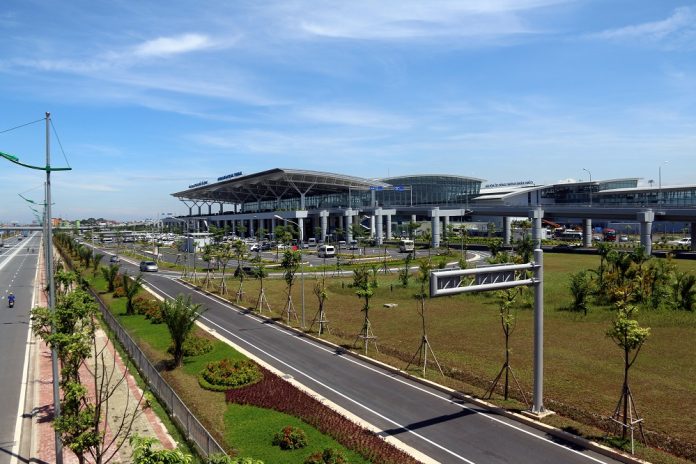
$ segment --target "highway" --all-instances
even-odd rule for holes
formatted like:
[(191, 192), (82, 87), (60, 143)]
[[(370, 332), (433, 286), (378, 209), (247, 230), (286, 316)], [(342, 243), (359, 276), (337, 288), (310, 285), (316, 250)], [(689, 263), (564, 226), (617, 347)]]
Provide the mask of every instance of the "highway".
[[(144, 273), (144, 279), (149, 287), (165, 297), (174, 297), (180, 293), (191, 293), (193, 302), (202, 304), (207, 310), (201, 318), (203, 323), (234, 343), (352, 413), (421, 452), (442, 463), (496, 464), (501, 463), (611, 463), (618, 462), (590, 451), (566, 444), (533, 428), (459, 400), (439, 391), (405, 379), (373, 365), (336, 351), (277, 325), (265, 321), (201, 293), (193, 291), (175, 280), (179, 273)], [(132, 275), (138, 274), (137, 264), (123, 259), (120, 265)]]
[[(19, 454), (18, 441), (21, 435), (18, 426), (18, 417), (23, 413), (23, 378), (29, 331), (29, 318), (33, 300), (34, 286), (37, 264), (37, 253), (40, 248), (40, 235), (34, 232), (31, 237), (19, 241), (16, 238), (5, 240), (5, 247), (0, 248), (0, 373), (0, 435), (0, 464), (11, 463), (13, 455)], [(13, 309), (8, 308), (7, 296), (12, 291), (16, 297), (16, 303)], [(33, 253), (26, 248), (34, 248)], [(22, 455), (27, 455), (23, 449)], [(20, 411), (20, 401), (22, 406)]]

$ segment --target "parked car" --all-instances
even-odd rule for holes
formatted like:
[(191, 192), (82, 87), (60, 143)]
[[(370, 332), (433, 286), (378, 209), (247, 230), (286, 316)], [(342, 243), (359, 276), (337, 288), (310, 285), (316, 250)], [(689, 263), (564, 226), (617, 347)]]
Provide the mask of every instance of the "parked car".
[(268, 242), (263, 242), (260, 247), (261, 252), (262, 251), (266, 251), (271, 250), (271, 244)]
[(255, 243), (256, 244), (251, 245), (249, 249), (250, 252), (256, 252), (260, 251), (261, 248), (260, 248), (259, 244)]
[(158, 266), (156, 262), (152, 261), (141, 261), (139, 267), (140, 271), (143, 272), (158, 272)]
[(678, 246), (683, 245), (690, 246), (691, 244), (691, 238), (687, 237), (686, 237), (675, 240), (674, 240), (667, 242), (670, 245), (676, 245)]
[(119, 263), (120, 261), (120, 260), (119, 256), (115, 255), (112, 255), (110, 258), (110, 263)]

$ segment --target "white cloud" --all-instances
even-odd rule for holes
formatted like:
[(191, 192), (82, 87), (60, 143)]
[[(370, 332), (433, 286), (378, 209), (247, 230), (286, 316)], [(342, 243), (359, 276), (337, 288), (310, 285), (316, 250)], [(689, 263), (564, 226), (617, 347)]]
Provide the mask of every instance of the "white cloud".
[(310, 121), (319, 123), (372, 128), (398, 130), (406, 129), (412, 126), (411, 121), (402, 116), (366, 109), (343, 107), (310, 107), (299, 110), (298, 115), (302, 118)]
[(134, 51), (135, 55), (143, 57), (176, 55), (209, 48), (213, 47), (214, 43), (209, 37), (198, 34), (189, 33), (174, 37), (160, 37), (143, 43), (135, 47)]
[(296, 22), (295, 27), (307, 34), (321, 37), (372, 40), (422, 39), (448, 37), (490, 37), (538, 32), (529, 27), (523, 19), (521, 13), (561, 3), (567, 3), (569, 0), (509, 0), (469, 1), (465, 2), (450, 0), (424, 2), (412, 0), (385, 0), (377, 2), (366, 0), (357, 0), (352, 2), (315, 4), (310, 10), (307, 6), (284, 17)]
[(661, 43), (664, 45), (675, 47), (685, 45), (693, 47), (696, 36), (696, 8), (688, 6), (676, 8), (673, 12), (671, 16), (666, 19), (657, 21), (644, 23), (606, 30), (592, 35), (589, 37), (594, 38), (621, 41), (628, 40), (636, 40), (654, 43)]

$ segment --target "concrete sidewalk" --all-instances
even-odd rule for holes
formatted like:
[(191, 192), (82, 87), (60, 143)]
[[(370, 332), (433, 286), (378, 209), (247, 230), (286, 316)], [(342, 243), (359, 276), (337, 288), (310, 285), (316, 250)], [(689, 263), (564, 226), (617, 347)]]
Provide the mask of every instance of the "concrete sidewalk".
[[(96, 344), (103, 366), (98, 370), (106, 372), (106, 378), (110, 377), (114, 392), (108, 402), (106, 433), (105, 439), (107, 443), (112, 440), (125, 414), (136, 414), (131, 433), (156, 438), (164, 448), (173, 449), (176, 444), (156, 414), (147, 406), (145, 401), (140, 401), (143, 394), (132, 376), (128, 373), (123, 361), (111, 342), (100, 328), (96, 335)], [(55, 435), (52, 424), (54, 410), (53, 405), (51, 355), (50, 349), (38, 338), (32, 337), (33, 346), (30, 352), (30, 368), (26, 387), (27, 391), (24, 418), (31, 418), (31, 434), (22, 433), (23, 449), (29, 449), (31, 458), (19, 457), (19, 462), (55, 463)], [(46, 280), (40, 256), (35, 306), (47, 306)], [(81, 376), (93, 399), (94, 396), (94, 381), (89, 371), (94, 371), (94, 359), (90, 358), (81, 368)], [(111, 462), (118, 463), (130, 463), (131, 448), (126, 439), (124, 444)], [(64, 463), (78, 463), (77, 458), (69, 449), (63, 448)], [(111, 451), (117, 446), (112, 444)]]

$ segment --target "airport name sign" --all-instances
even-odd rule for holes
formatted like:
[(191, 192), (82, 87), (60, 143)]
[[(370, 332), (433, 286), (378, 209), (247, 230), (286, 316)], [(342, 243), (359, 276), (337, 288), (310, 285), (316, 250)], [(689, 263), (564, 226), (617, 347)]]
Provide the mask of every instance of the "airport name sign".
[(232, 178), (241, 176), (244, 173), (241, 171), (239, 171), (234, 173), (222, 176), (217, 178), (217, 181), (221, 181), (226, 180)]
[(194, 188), (206, 185), (208, 184), (208, 181), (202, 181), (197, 183), (189, 185), (189, 188)]

